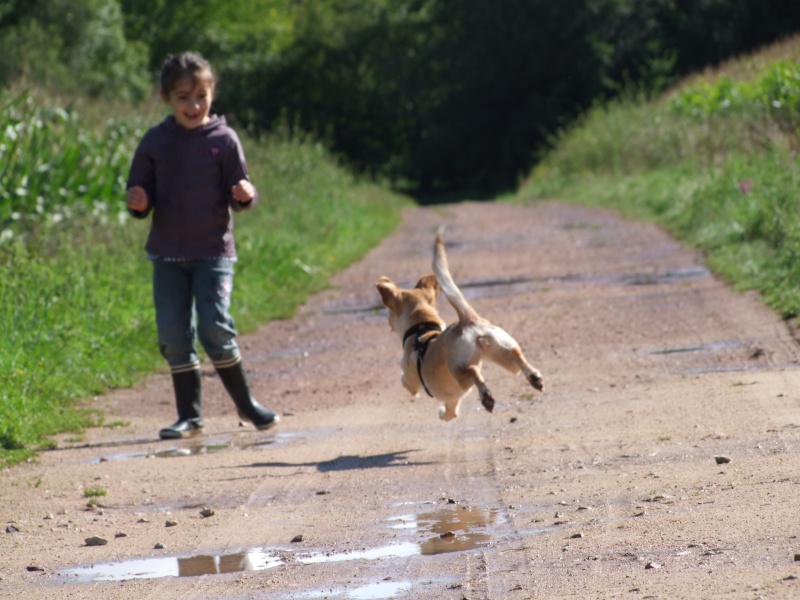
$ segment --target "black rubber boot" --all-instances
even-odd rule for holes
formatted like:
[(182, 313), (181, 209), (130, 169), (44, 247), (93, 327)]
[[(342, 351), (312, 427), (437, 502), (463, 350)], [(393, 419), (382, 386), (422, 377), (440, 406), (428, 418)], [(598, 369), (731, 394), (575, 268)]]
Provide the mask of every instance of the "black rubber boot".
[(172, 374), (173, 383), (178, 414), (178, 420), (173, 424), (159, 431), (159, 438), (164, 439), (176, 439), (195, 436), (203, 433), (204, 425), (201, 415), (201, 381), (199, 368), (193, 370)]
[(252, 396), (244, 370), (243, 364), (239, 362), (232, 366), (222, 368), (216, 367), (217, 372), (225, 388), (235, 403), (239, 417), (251, 421), (258, 430), (267, 430), (279, 422), (280, 417), (257, 402)]

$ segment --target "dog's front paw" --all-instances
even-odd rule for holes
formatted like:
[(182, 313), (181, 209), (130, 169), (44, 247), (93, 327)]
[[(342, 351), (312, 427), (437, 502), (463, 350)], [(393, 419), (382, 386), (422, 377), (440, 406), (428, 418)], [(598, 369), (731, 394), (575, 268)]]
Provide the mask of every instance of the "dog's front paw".
[(445, 406), (440, 406), (438, 410), (438, 414), (440, 419), (445, 421), (449, 421), (457, 417), (457, 413), (452, 411), (448, 411)]

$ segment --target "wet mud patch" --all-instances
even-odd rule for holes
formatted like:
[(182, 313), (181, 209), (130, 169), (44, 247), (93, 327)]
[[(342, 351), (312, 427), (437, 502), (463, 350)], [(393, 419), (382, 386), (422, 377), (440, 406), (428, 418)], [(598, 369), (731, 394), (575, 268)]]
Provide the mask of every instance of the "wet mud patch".
[(712, 352), (722, 350), (738, 349), (745, 345), (744, 340), (730, 340), (686, 346), (670, 347), (650, 350), (648, 354), (659, 355)]
[(555, 276), (522, 274), (509, 276), (473, 279), (457, 282), (469, 299), (490, 298), (545, 292), (555, 287), (589, 286), (608, 287), (639, 287), (682, 284), (711, 276), (710, 271), (703, 267), (693, 266), (662, 271), (648, 272), (604, 273), (574, 273)]
[(645, 355), (663, 359), (669, 373), (684, 376), (719, 373), (770, 371), (777, 369), (784, 370), (795, 370), (799, 367), (796, 362), (785, 362), (777, 365), (773, 359), (775, 347), (781, 343), (779, 336), (766, 336), (723, 340), (645, 349), (639, 352)]
[[(178, 458), (213, 454), (228, 450), (258, 450), (275, 448), (289, 443), (300, 435), (298, 432), (272, 432), (269, 437), (256, 440), (241, 441), (229, 436), (213, 438), (203, 438), (178, 442), (177, 444), (169, 444), (150, 439), (139, 443), (149, 446), (145, 449), (103, 454), (91, 457), (86, 462), (90, 463), (113, 462), (160, 458)], [(108, 445), (110, 447), (130, 445), (130, 443)]]
[(111, 454), (105, 454), (101, 456), (92, 458), (89, 462), (112, 462), (158, 458), (173, 458), (211, 454), (231, 448), (234, 444), (229, 440), (220, 440), (210, 441), (204, 440), (193, 443), (176, 446), (172, 446), (160, 449), (156, 449), (152, 447), (142, 450), (123, 452)]
[[(388, 519), (388, 529), (406, 532), (411, 537), (424, 539), (393, 543), (368, 549), (339, 552), (328, 550), (298, 552), (288, 548), (253, 548), (236, 552), (215, 554), (206, 552), (190, 556), (172, 556), (140, 558), (68, 568), (58, 573), (69, 582), (79, 583), (174, 577), (190, 577), (272, 569), (283, 566), (396, 559), (475, 550), (488, 546), (496, 536), (492, 527), (502, 522), (499, 510), (454, 505), (418, 513), (409, 513)], [(363, 594), (379, 594), (386, 590), (400, 591), (397, 586), (376, 584), (364, 587)], [(351, 591), (346, 591), (347, 597), (375, 598), (392, 597), (377, 595), (353, 596)], [(317, 597), (312, 594), (304, 597)]]
[(430, 555), (471, 550), (487, 546), (494, 538), (494, 534), (489, 528), (499, 522), (499, 512), (495, 509), (480, 509), (456, 505), (450, 508), (444, 508), (429, 512), (403, 515), (395, 518), (391, 521), (393, 529), (410, 530), (416, 531), (419, 535), (429, 537), (419, 544), (419, 554)]

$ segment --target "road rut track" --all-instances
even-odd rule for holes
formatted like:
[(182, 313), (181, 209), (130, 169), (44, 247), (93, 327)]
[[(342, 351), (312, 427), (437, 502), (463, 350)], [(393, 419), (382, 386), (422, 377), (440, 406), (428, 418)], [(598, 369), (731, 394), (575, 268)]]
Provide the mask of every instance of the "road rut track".
[[(90, 403), (124, 426), (89, 430), (81, 442), (60, 437), (57, 449), (0, 474), (0, 511), (7, 533), (0, 533), (0, 598), (143, 598), (397, 598), (430, 599), (800, 597), (798, 490), (800, 479), (800, 353), (786, 326), (752, 294), (733, 291), (705, 268), (701, 255), (678, 244), (657, 227), (624, 219), (612, 212), (550, 201), (526, 206), (475, 202), (407, 210), (399, 230), (357, 264), (336, 276), (330, 289), (309, 299), (294, 319), (274, 322), (240, 339), (256, 397), (285, 416), (278, 429), (265, 433), (238, 426), (235, 410), (209, 366), (203, 365), (205, 437), (177, 442), (158, 441), (156, 431), (175, 417), (169, 378), (160, 374), (132, 389), (113, 391)], [(483, 410), (473, 391), (455, 422), (441, 423), (431, 398), (411, 399), (399, 383), (400, 340), (390, 331), (373, 282), (382, 274), (409, 286), (430, 269), (435, 230), (443, 224), (454, 278), (479, 313), (511, 332), (547, 382), (544, 395), (490, 364), (483, 371), (498, 403), (493, 415)], [(90, 488), (106, 490), (91, 509), (85, 493)], [(106, 546), (86, 546), (91, 535), (108, 539)], [(445, 320), (454, 320), (453, 310), (440, 300)], [(202, 507), (212, 507), (214, 516), (201, 517)], [(206, 565), (189, 575), (186, 565)]]

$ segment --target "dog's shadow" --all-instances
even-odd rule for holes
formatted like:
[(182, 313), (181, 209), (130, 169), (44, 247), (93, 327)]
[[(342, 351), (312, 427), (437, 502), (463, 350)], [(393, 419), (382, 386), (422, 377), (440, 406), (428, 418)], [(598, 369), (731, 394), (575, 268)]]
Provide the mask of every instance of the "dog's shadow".
[(255, 463), (249, 466), (262, 468), (269, 467), (282, 468), (314, 467), (320, 472), (332, 472), (354, 470), (398, 467), (421, 466), (433, 464), (429, 462), (412, 461), (406, 455), (411, 452), (416, 452), (420, 450), (409, 450), (369, 456), (351, 455), (340, 456), (330, 460), (318, 462), (271, 462)]

